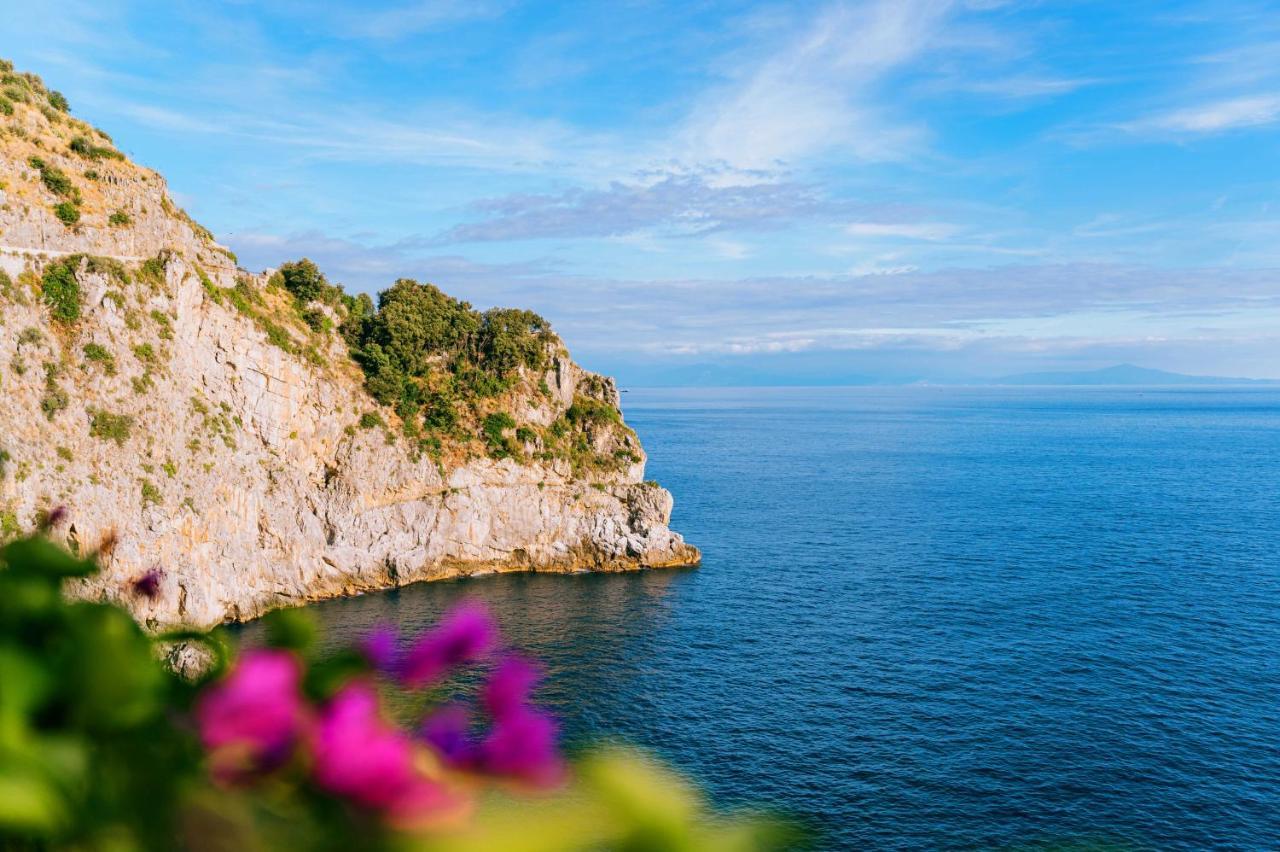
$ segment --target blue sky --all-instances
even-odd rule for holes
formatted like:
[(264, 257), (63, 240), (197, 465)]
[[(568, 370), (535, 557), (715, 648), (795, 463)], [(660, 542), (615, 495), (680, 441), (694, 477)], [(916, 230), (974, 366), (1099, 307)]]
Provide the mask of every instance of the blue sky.
[(862, 379), (959, 379), (1041, 369), (1085, 369), (1126, 361), (1185, 372), (1280, 377), (1280, 7), (1275, 3), (904, 1), (803, 3), (385, 0), (375, 3), (46, 0), (5, 6), (0, 52), (67, 94), (76, 113), (107, 130), (134, 158), (165, 173), (177, 199), (255, 269), (307, 254), (350, 289), (374, 292), (402, 275), (430, 281), (477, 304), (528, 306), (551, 318), (582, 362), (632, 383), (835, 382)]

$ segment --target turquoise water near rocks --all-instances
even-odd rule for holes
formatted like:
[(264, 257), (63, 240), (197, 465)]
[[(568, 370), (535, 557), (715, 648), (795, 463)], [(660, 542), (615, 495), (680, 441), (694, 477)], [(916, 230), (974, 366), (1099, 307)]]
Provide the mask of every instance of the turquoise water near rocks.
[(359, 635), (381, 620), (417, 631), (462, 596), (481, 598), (494, 608), (513, 642), (545, 661), (550, 675), (542, 699), (559, 713), (571, 742), (616, 734), (652, 749), (703, 781), (718, 803), (764, 802), (801, 816), (823, 831), (822, 848), (935, 849), (1010, 847), (1067, 840), (1107, 841), (1150, 849), (1280, 849), (1280, 391), (1265, 389), (919, 389), (650, 390), (627, 393), (623, 405), (650, 455), (649, 473), (677, 496), (673, 526), (705, 550), (702, 568), (617, 575), (513, 575), (425, 585), (317, 605), (335, 640)]

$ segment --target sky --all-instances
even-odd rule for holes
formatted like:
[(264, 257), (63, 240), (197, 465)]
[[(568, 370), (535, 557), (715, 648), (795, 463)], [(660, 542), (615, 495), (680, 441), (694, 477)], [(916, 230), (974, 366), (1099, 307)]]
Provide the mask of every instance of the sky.
[(527, 306), (552, 320), (580, 362), (630, 384), (822, 384), (979, 379), (1032, 370), (1084, 370), (1123, 362), (1198, 374), (1280, 378), (1280, 6), (1277, 2), (1030, 2), (915, 0), (844, 2), (385, 0), (366, 2), (214, 0), (0, 0), (0, 52), (68, 96), (74, 113), (108, 131), (127, 154), (167, 176), (173, 196), (255, 270), (307, 255), (350, 291), (378, 292), (402, 276), (431, 282), (477, 306)]

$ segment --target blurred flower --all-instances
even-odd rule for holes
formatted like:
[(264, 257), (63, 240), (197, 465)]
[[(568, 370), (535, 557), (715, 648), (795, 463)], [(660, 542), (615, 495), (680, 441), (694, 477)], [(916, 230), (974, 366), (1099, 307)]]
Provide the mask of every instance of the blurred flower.
[(552, 786), (560, 782), (566, 773), (557, 746), (557, 725), (548, 715), (532, 708), (522, 707), (496, 720), (491, 731), (478, 747), (478, 765), (486, 772), (541, 787)]
[(436, 628), (420, 638), (409, 651), (400, 667), (401, 680), (408, 686), (419, 687), (432, 683), (454, 667), (481, 659), (497, 646), (498, 632), (496, 624), (486, 608), (479, 604), (465, 602), (450, 611)]
[(154, 601), (159, 596), (160, 585), (164, 575), (163, 571), (157, 567), (150, 569), (140, 576), (132, 581), (131, 586), (133, 593)]
[(394, 672), (397, 668), (398, 650), (398, 635), (395, 629), (389, 625), (382, 625), (377, 627), (363, 639), (360, 645), (360, 649), (363, 655), (376, 670), (386, 673)]
[(68, 517), (68, 509), (64, 506), (57, 506), (40, 517), (38, 521), (39, 528), (43, 531), (49, 530), (61, 524)]
[(291, 653), (271, 648), (246, 653), (226, 678), (205, 690), (196, 704), (195, 715), (203, 744), (210, 753), (213, 773), (220, 781), (233, 782), (276, 768), (289, 759), (306, 723), (306, 715), (299, 689), (301, 666)]
[(455, 704), (445, 706), (427, 718), (422, 726), (422, 736), (442, 757), (450, 765), (458, 767), (470, 767), (474, 759), (475, 745), (470, 736), (470, 715), (465, 707)]
[(380, 719), (377, 696), (370, 685), (358, 682), (345, 687), (324, 707), (316, 729), (313, 772), (318, 785), (363, 807), (384, 813), (392, 824), (402, 827), (414, 827), (455, 815), (465, 807), (466, 801), (438, 781), (427, 777), (419, 768), (420, 757), (427, 757), (409, 737)]
[(500, 719), (510, 714), (520, 711), (529, 700), (533, 689), (541, 678), (541, 672), (535, 664), (521, 657), (508, 656), (497, 667), (484, 688), (482, 698), (486, 708), (495, 719)]
[(558, 730), (553, 718), (529, 705), (532, 690), (541, 676), (535, 664), (515, 656), (503, 659), (495, 669), (482, 691), (481, 699), (492, 720), (492, 726), (478, 743), (470, 737), (470, 719), (465, 709), (456, 705), (445, 707), (427, 719), (422, 726), (422, 736), (451, 766), (503, 777), (536, 786), (553, 786), (563, 779), (565, 771), (558, 747)]

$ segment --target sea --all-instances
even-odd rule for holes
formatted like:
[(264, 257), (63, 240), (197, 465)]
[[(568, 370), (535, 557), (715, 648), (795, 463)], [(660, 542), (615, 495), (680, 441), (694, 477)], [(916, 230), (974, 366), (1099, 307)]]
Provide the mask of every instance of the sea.
[(818, 848), (908, 850), (1114, 847), (1157, 850), (1280, 849), (1280, 390), (1272, 388), (978, 388), (635, 389), (623, 395), (625, 414), (649, 453), (648, 473), (676, 495), (672, 525), (704, 551), (701, 568), (603, 575), (507, 575), (419, 585), (315, 606), (333, 641), (353, 640), (381, 621), (415, 632), (463, 597), (486, 601), (514, 643), (543, 661), (549, 675), (539, 699), (559, 715), (570, 748), (618, 738), (651, 750), (700, 783), (718, 807), (764, 806), (797, 818), (816, 832)]

